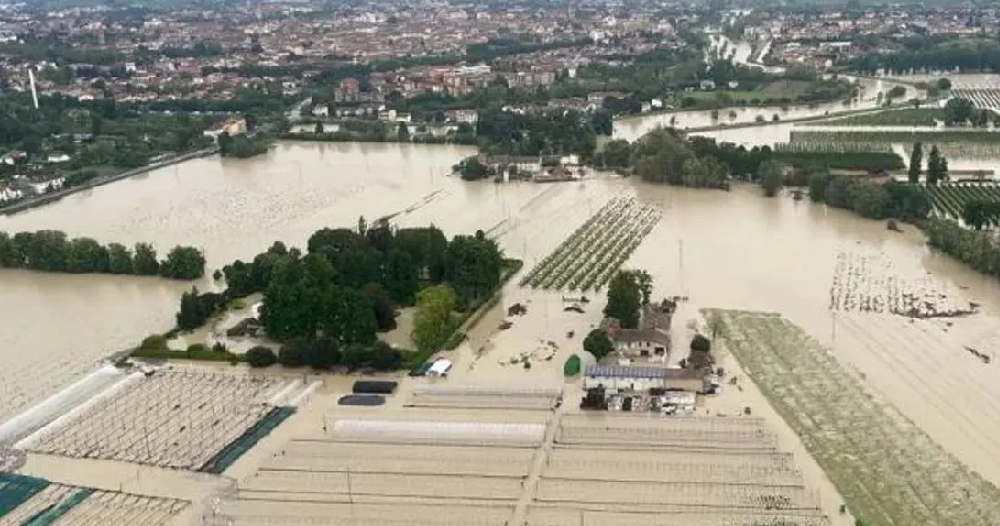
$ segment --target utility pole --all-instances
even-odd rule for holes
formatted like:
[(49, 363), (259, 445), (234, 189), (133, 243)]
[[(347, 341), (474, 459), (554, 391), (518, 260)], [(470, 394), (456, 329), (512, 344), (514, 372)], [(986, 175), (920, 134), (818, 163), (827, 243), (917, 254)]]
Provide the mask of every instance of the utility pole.
[(680, 285), (680, 295), (686, 296), (687, 294), (684, 282), (683, 260), (684, 256), (683, 251), (683, 240), (679, 238), (678, 243), (678, 273)]

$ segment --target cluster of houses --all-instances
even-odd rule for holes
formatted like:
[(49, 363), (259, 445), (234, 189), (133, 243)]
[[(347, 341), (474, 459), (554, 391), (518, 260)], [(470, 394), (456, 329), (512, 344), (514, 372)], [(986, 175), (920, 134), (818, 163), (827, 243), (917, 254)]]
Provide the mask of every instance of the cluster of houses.
[(22, 175), (17, 175), (6, 181), (0, 181), (0, 203), (8, 203), (22, 199), (47, 193), (51, 191), (62, 189), (65, 183), (65, 177), (43, 178), (32, 178)]

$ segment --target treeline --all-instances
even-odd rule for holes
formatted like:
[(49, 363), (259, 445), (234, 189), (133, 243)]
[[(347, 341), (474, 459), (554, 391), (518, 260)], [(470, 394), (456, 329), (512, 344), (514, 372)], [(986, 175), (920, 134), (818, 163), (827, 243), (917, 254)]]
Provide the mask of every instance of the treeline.
[[(370, 349), (376, 343), (376, 332), (395, 328), (396, 308), (417, 304), (416, 341), (437, 342), (434, 335), (455, 330), (450, 323), (453, 311), (465, 312), (492, 294), (498, 285), (504, 261), (496, 244), (479, 232), (474, 236), (456, 236), (449, 241), (436, 227), (393, 229), (383, 222), (369, 228), (362, 217), (358, 229), (324, 229), (317, 231), (309, 238), (306, 253), (278, 242), (249, 262), (238, 260), (224, 267), (221, 273), (228, 286), (222, 294), (190, 292), (183, 296), (177, 317), (178, 327), (183, 330), (196, 329), (229, 301), (256, 293), (264, 294), (261, 322), (269, 338), (279, 341), (301, 340), (330, 351), (319, 361), (337, 363), (331, 349), (345, 350), (355, 345)], [(438, 310), (429, 324), (420, 322), (429, 315), (418, 294), (440, 287), (450, 290), (455, 302), (430, 302), (437, 308), (444, 304), (450, 307), (443, 320)]]
[(106, 246), (86, 237), (69, 239), (63, 231), (44, 230), (35, 232), (20, 232), (12, 236), (0, 231), (0, 267), (26, 269), (51, 272), (157, 275), (172, 279), (193, 280), (203, 276), (205, 261), (203, 254), (197, 248), (180, 246), (173, 248), (164, 260), (158, 261), (155, 249), (148, 243), (137, 243), (132, 250), (119, 243), (112, 243)]
[(832, 169), (855, 170), (865, 170), (871, 172), (885, 172), (902, 169), (905, 165), (899, 155), (891, 152), (813, 152), (791, 151), (774, 151), (771, 156), (774, 160), (792, 165), (796, 167), (820, 166)]
[(257, 137), (251, 138), (246, 135), (230, 136), (227, 132), (223, 132), (219, 137), (218, 142), (220, 155), (228, 157), (245, 158), (265, 153), (269, 150), (270, 142), (266, 137)]
[(830, 206), (851, 210), (863, 217), (874, 219), (896, 218), (909, 221), (925, 219), (931, 210), (931, 205), (925, 193), (917, 186), (893, 181), (885, 184), (880, 184), (849, 176), (833, 176), (824, 172), (815, 172), (808, 177), (809, 196), (813, 202), (823, 202)]
[(1000, 71), (1000, 48), (995, 42), (987, 41), (949, 42), (938, 45), (932, 48), (915, 51), (905, 51), (894, 53), (874, 53), (860, 56), (850, 60), (847, 64), (849, 68), (864, 74), (873, 74), (880, 69), (893, 73), (901, 74), (913, 71), (933, 70), (937, 71), (958, 69), (962, 72), (985, 71), (995, 72)]
[(595, 164), (604, 168), (613, 169), (640, 176), (647, 181), (682, 186), (714, 188), (728, 188), (730, 176), (751, 180), (755, 178), (761, 164), (773, 157), (770, 147), (754, 147), (750, 149), (727, 142), (719, 143), (712, 139), (695, 136), (687, 138), (672, 128), (658, 128), (633, 143), (622, 140), (609, 141), (601, 152), (596, 155)]
[(611, 135), (613, 118), (610, 112), (602, 111), (591, 113), (558, 110), (534, 114), (522, 114), (500, 110), (486, 110), (479, 113), (476, 130), (476, 135), (481, 147), (491, 154), (506, 154), (532, 156), (547, 155), (578, 154), (588, 160), (595, 152), (597, 135)]
[(976, 270), (993, 276), (1000, 277), (1000, 245), (993, 234), (989, 232), (968, 230), (963, 228), (955, 221), (938, 218), (932, 218), (920, 223), (920, 227), (928, 237), (928, 241), (930, 245), (963, 262)]

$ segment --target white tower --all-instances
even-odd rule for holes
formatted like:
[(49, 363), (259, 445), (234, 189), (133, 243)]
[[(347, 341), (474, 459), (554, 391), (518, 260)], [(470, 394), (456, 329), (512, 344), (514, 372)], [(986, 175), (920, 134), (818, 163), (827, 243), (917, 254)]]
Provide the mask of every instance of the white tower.
[(36, 110), (39, 109), (39, 104), (37, 92), (36, 85), (35, 77), (31, 68), (29, 68), (28, 73), (31, 91), (33, 99), (34, 107)]

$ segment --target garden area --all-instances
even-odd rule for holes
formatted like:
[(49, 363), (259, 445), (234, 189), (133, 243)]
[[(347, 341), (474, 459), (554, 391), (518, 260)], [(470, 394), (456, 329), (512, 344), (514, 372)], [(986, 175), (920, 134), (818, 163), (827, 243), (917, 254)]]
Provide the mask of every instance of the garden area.
[(935, 126), (937, 122), (945, 120), (945, 114), (943, 110), (936, 108), (907, 108), (882, 111), (874, 113), (867, 113), (835, 119), (822, 122), (827, 126)]
[(922, 186), (921, 188), (931, 202), (933, 211), (936, 215), (956, 220), (962, 219), (966, 204), (973, 201), (990, 202), (1000, 202), (1000, 185), (993, 183), (958, 183), (956, 184), (945, 184)]
[(787, 320), (773, 313), (709, 309), (703, 312), (706, 318), (720, 323), (723, 347), (733, 354), (779, 414), (800, 437), (804, 445), (834, 483), (852, 514), (874, 526), (992, 526), (1000, 523), (1000, 490), (966, 467), (864, 384), (815, 339)]
[(856, 311), (866, 313), (888, 313), (915, 318), (948, 317), (971, 313), (975, 309), (966, 301), (962, 300), (956, 292), (947, 290), (938, 280), (916, 269), (902, 269), (897, 262), (880, 252), (852, 252), (837, 253), (830, 291), (830, 311)]
[(553, 290), (598, 290), (609, 281), (660, 219), (662, 213), (653, 206), (641, 203), (634, 197), (619, 195), (612, 199), (591, 217), (521, 279), (520, 286)]
[(774, 159), (797, 166), (823, 166), (833, 169), (883, 171), (897, 170), (905, 167), (902, 159), (893, 150), (890, 143), (839, 142), (791, 142), (775, 144), (772, 155)]
[(915, 142), (930, 143), (995, 143), (1000, 142), (1000, 132), (996, 131), (972, 130), (939, 130), (900, 131), (858, 130), (832, 131), (793, 129), (790, 133), (790, 143), (800, 142), (812, 143), (821, 142), (852, 143), (898, 143), (911, 144)]

